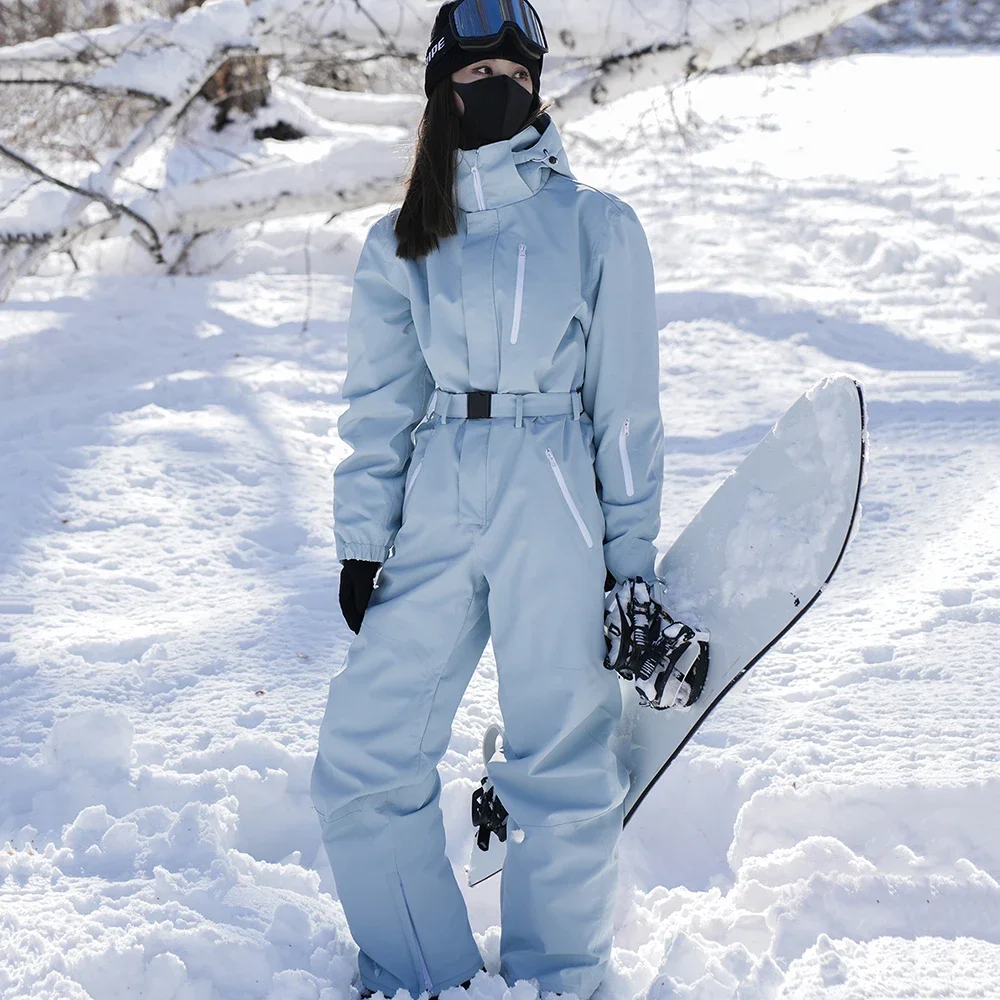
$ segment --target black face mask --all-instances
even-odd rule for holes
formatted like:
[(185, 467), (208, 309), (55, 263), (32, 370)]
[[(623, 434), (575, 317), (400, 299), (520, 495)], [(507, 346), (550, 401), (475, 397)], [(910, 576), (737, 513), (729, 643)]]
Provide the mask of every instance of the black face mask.
[(483, 145), (511, 138), (521, 130), (539, 105), (537, 94), (528, 91), (511, 77), (502, 73), (470, 83), (452, 83), (453, 87), (463, 100), (464, 111), (460, 119), (460, 145), (462, 149), (473, 149)]

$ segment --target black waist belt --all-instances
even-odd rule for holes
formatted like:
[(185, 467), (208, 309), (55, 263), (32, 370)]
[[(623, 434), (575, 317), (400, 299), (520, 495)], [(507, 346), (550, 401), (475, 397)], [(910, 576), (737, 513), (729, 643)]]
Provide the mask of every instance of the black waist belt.
[(486, 391), (475, 391), (467, 393), (453, 393), (440, 389), (435, 389), (428, 406), (427, 417), (438, 414), (445, 420), (450, 417), (470, 419), (513, 417), (519, 426), (522, 417), (568, 415), (576, 420), (583, 411), (582, 397), (579, 390), (567, 392), (493, 393)]

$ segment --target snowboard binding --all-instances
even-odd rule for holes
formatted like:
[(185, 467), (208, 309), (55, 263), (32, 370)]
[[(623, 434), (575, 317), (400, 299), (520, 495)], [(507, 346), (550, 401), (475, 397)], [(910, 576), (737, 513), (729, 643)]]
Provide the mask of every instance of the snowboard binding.
[(633, 682), (642, 706), (660, 710), (689, 708), (700, 697), (707, 677), (709, 662), (709, 632), (695, 629), (673, 618), (663, 607), (663, 585), (657, 580), (650, 584), (641, 579), (626, 581), (610, 593), (606, 600), (605, 633), (607, 648), (604, 666)]
[[(491, 834), (496, 834), (498, 842), (506, 843), (508, 813), (497, 795), (491, 780), (488, 775), (481, 779), (480, 787), (473, 792), (471, 807), (473, 825), (477, 828), (476, 843), (479, 849), (484, 852), (489, 851)], [(503, 732), (498, 725), (493, 724), (487, 729), (483, 742), (483, 753), (484, 763), (488, 763), (496, 752), (498, 740)]]
[(472, 821), (477, 830), (476, 843), (483, 852), (489, 849), (491, 834), (495, 834), (500, 842), (506, 842), (508, 813), (497, 795), (492, 782), (487, 776), (481, 779), (481, 787), (473, 792), (472, 801)]

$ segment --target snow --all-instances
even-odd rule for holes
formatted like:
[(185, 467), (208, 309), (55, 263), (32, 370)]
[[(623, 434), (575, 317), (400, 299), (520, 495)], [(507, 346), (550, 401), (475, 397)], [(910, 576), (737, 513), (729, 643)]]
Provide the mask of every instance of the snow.
[[(666, 462), (661, 551), (799, 393), (835, 370), (866, 384), (872, 455), (862, 526), (833, 584), (808, 615), (706, 722), (624, 833), (613, 965), (596, 999), (852, 1000), (880, 996), (994, 997), (1000, 976), (1000, 717), (1000, 427), (1000, 129), (982, 105), (1000, 69), (998, 55), (958, 52), (864, 56), (705, 78), (675, 95), (676, 121), (659, 90), (637, 94), (579, 124), (592, 141), (566, 140), (578, 175), (627, 199), (645, 224), (657, 266)], [(348, 449), (337, 437), (351, 273), (364, 231), (385, 205), (330, 218), (328, 213), (253, 226), (206, 278), (138, 276), (142, 253), (114, 243), (83, 248), (73, 275), (53, 256), (40, 276), (20, 281), (0, 314), (0, 839), (0, 984), (2, 1000), (244, 1000), (350, 1000), (356, 960), (308, 798), (308, 779), (329, 676), (341, 665), (350, 635), (339, 614), (331, 505), (332, 470)], [(493, 655), (489, 648), (459, 712), (442, 766), (444, 819), (460, 885), (471, 845), (468, 799), (481, 774), (480, 740), (497, 713)], [(530, 983), (507, 989), (499, 978), (496, 879), (466, 893), (488, 970), (470, 988), (471, 1000), (536, 1000)]]

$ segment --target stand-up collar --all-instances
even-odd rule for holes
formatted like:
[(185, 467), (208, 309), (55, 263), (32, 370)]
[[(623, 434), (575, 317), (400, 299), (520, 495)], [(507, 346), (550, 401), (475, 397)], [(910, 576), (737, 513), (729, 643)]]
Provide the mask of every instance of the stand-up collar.
[(457, 206), (467, 212), (496, 209), (532, 197), (543, 185), (552, 170), (573, 177), (563, 145), (555, 124), (548, 115), (542, 115), (537, 123), (541, 130), (534, 124), (527, 126), (510, 139), (484, 145), (472, 150), (457, 150)]

